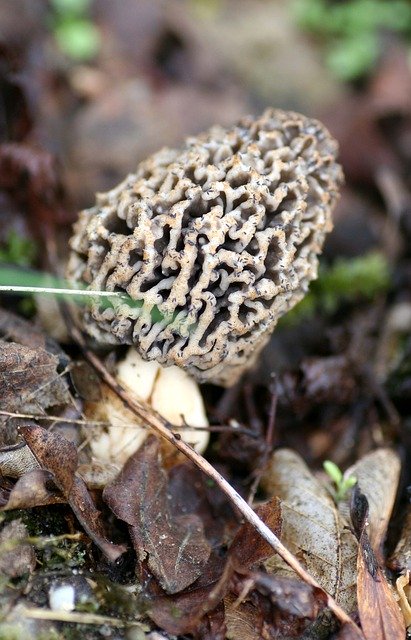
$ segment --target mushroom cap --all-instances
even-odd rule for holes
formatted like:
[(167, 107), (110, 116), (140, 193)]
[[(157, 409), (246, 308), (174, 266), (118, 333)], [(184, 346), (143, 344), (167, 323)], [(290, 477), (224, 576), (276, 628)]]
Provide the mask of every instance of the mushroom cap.
[(279, 318), (301, 300), (317, 273), (318, 259), (326, 233), (332, 229), (331, 213), (337, 199), (343, 172), (336, 162), (337, 144), (320, 122), (292, 112), (269, 109), (258, 118), (247, 117), (231, 128), (214, 127), (204, 134), (187, 139), (181, 150), (163, 149), (146, 160), (115, 189), (97, 196), (96, 206), (82, 212), (74, 228), (68, 270), (69, 281), (96, 290), (123, 292), (130, 298), (112, 298), (109, 306), (96, 300), (84, 313), (84, 327), (101, 344), (133, 344), (144, 359), (157, 361), (166, 366), (174, 364), (186, 370), (200, 382), (209, 381), (226, 386), (233, 384), (252, 363), (267, 341)]

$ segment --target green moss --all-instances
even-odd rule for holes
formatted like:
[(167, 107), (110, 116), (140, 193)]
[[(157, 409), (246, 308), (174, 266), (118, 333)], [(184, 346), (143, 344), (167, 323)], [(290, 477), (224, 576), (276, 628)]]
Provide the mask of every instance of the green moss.
[(343, 302), (350, 303), (371, 300), (376, 296), (385, 293), (389, 289), (390, 275), (389, 266), (385, 257), (380, 252), (372, 252), (366, 255), (350, 259), (338, 258), (332, 266), (320, 266), (318, 279), (311, 284), (310, 291), (298, 305), (281, 319), (280, 326), (288, 326), (311, 317), (317, 312), (325, 314), (333, 314)]

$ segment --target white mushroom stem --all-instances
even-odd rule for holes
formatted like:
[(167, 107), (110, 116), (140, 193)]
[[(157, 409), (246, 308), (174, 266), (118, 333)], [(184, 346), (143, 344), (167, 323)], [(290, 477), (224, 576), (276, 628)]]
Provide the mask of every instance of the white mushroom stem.
[[(145, 362), (134, 349), (130, 348), (125, 357), (117, 367), (116, 378), (119, 383), (138, 399), (147, 402), (164, 418), (173, 425), (182, 427), (181, 432), (182, 439), (193, 447), (199, 454), (207, 448), (209, 433), (205, 430), (199, 430), (198, 427), (208, 427), (208, 423), (202, 398), (197, 384), (187, 373), (175, 366), (165, 368), (155, 362)], [(104, 464), (108, 463), (120, 468), (131, 455), (140, 448), (148, 433), (147, 429), (138, 419), (134, 413), (125, 408), (123, 403), (107, 386), (102, 389), (103, 398), (93, 410), (98, 412), (100, 419), (104, 419), (109, 425), (106, 429), (94, 429), (90, 436), (89, 442), (93, 457), (97, 461)]]

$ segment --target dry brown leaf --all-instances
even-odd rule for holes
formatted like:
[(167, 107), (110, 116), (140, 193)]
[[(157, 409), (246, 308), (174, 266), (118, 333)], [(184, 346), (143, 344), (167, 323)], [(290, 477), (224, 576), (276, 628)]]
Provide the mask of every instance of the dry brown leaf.
[(353, 476), (357, 479), (360, 490), (367, 498), (369, 506), (369, 524), (368, 535), (373, 551), (379, 555), (379, 550), (384, 541), (392, 510), (397, 490), (401, 466), (398, 455), (392, 450), (387, 448), (380, 448), (364, 456), (345, 472), (344, 477)]
[(357, 562), (358, 579), (357, 584), (357, 590), (358, 606), (362, 629), (367, 640), (405, 640), (405, 625), (401, 611), (395, 599), (393, 591), (379, 565), (375, 556), (369, 540), (367, 531), (368, 513), (368, 500), (356, 485), (353, 491), (351, 502), (351, 519), (359, 544)]
[(230, 640), (237, 640), (241, 637), (241, 640), (262, 640), (261, 628), (264, 623), (261, 617), (261, 612), (256, 608), (254, 604), (248, 601), (242, 602), (239, 606), (235, 595), (230, 594), (224, 599), (225, 611), (225, 618), (227, 629), (226, 637)]
[(42, 348), (31, 348), (15, 343), (0, 342), (0, 393), (2, 400), (2, 409), (6, 411), (24, 413), (41, 413), (45, 408), (68, 403), (70, 398), (66, 381), (57, 372), (57, 367), (59, 363), (59, 358)]
[(24, 474), (9, 491), (3, 491), (0, 500), (0, 507), (2, 511), (7, 511), (17, 509), (24, 509), (58, 503), (66, 502), (64, 496), (58, 491), (56, 486), (54, 492), (49, 486), (55, 487), (52, 481), (53, 476), (49, 472), (42, 469), (37, 469)]
[(76, 475), (77, 463), (77, 450), (74, 444), (60, 435), (46, 430), (38, 426), (25, 426), (20, 428), (20, 432), (41, 466), (52, 475), (53, 480), (70, 505), (80, 523), (88, 535), (103, 552), (110, 561), (114, 561), (127, 550), (125, 546), (112, 544), (106, 537), (104, 531), (104, 524), (100, 513), (94, 504), (83, 480)]
[[(230, 547), (229, 556), (235, 566), (247, 568), (272, 556), (272, 547), (258, 534), (253, 526), (249, 523), (245, 523), (241, 528), (235, 537)], [(275, 496), (267, 502), (258, 506), (256, 509), (257, 514), (278, 537), (280, 537), (281, 531), (281, 506), (278, 498)]]
[(41, 348), (52, 354), (58, 356), (61, 365), (64, 367), (69, 361), (67, 354), (62, 350), (58, 343), (45, 333), (36, 325), (15, 314), (8, 310), (0, 308), (0, 336), (8, 342), (12, 341), (24, 346), (34, 349)]
[(193, 583), (201, 574), (204, 566), (210, 555), (211, 548), (204, 535), (203, 525), (200, 518), (194, 514), (173, 514), (167, 490), (167, 477), (161, 465), (158, 439), (154, 436), (149, 436), (141, 448), (129, 458), (118, 476), (104, 491), (104, 499), (116, 516), (129, 524), (131, 537), (140, 561), (147, 560), (150, 569), (167, 593), (177, 593)]
[(390, 559), (389, 565), (398, 571), (407, 572), (405, 571), (411, 572), (411, 504), (408, 503), (405, 518), (398, 543), (395, 550)]
[(407, 573), (397, 578), (396, 583), (396, 587), (399, 598), (399, 603), (404, 619), (406, 627), (411, 627), (411, 592), (410, 575), (407, 570)]
[(78, 464), (77, 448), (74, 444), (57, 434), (38, 426), (23, 426), (18, 429), (25, 441), (41, 467), (52, 474), (57, 485), (64, 495), (68, 498), (70, 494), (74, 481), (74, 477)]
[[(281, 511), (283, 523), (282, 530), (282, 541), (326, 591), (331, 594), (348, 613), (356, 609), (356, 562), (358, 545), (346, 522), (339, 512), (329, 492), (311, 473), (301, 457), (293, 451), (286, 449), (280, 449), (273, 454), (270, 464), (263, 478), (263, 485), (268, 494), (277, 496), (282, 500)], [(267, 569), (277, 575), (296, 576), (277, 555), (273, 555), (266, 563)]]
[(29, 447), (24, 443), (18, 443), (18, 444), (0, 448), (0, 475), (7, 476), (13, 478), (19, 478), (25, 473), (29, 472), (35, 469), (39, 469), (40, 465), (34, 456), (31, 452)]

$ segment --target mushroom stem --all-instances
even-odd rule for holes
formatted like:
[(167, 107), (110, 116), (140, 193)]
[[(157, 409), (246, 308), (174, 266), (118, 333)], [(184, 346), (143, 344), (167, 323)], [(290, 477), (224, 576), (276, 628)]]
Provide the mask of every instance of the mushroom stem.
[[(208, 427), (208, 423), (201, 394), (197, 384), (187, 373), (175, 366), (163, 367), (158, 363), (144, 361), (134, 348), (129, 348), (124, 359), (118, 363), (115, 374), (116, 381), (134, 398), (146, 402), (169, 423), (182, 427), (181, 436), (184, 441), (192, 445), (197, 452), (202, 453), (207, 447), (210, 433), (205, 429), (200, 431), (196, 428)], [(110, 426), (97, 426), (91, 429), (88, 427), (84, 430), (93, 456), (93, 462), (108, 467), (112, 466), (113, 472), (117, 473), (129, 457), (138, 450), (148, 435), (146, 424), (127, 408), (114, 392), (104, 383), (101, 388), (101, 395), (97, 402), (88, 402), (85, 408), (87, 417), (104, 422)], [(176, 448), (168, 446), (164, 452), (167, 460), (175, 457)]]

